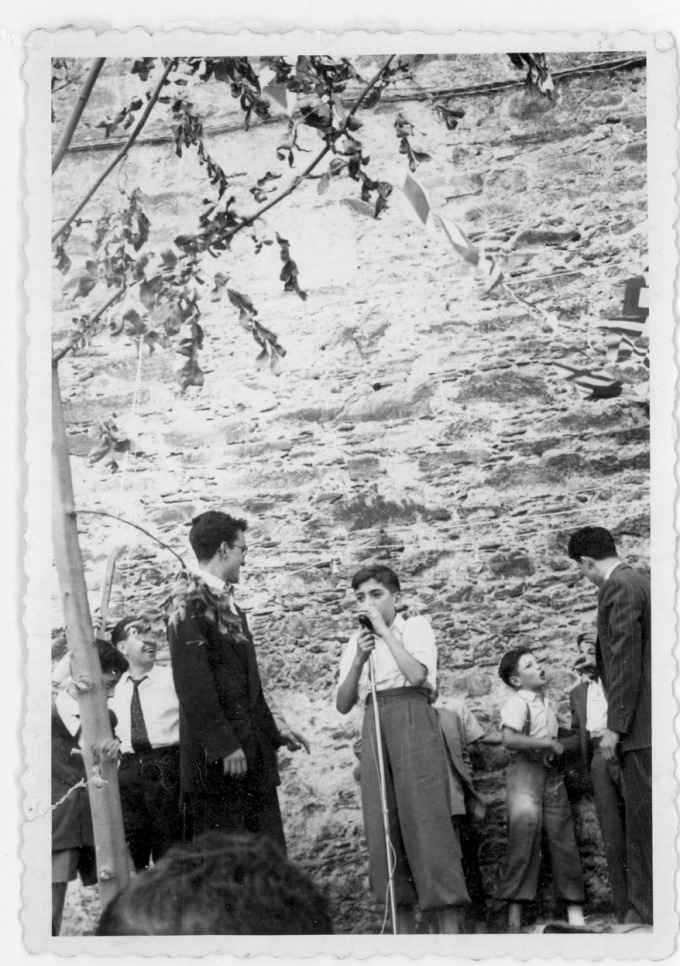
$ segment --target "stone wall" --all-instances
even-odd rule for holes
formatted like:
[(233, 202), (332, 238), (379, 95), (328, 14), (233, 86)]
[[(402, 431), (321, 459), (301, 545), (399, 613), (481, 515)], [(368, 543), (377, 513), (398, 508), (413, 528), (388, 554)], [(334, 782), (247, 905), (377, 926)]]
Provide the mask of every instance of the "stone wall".
[[(281, 292), (277, 251), (253, 256), (251, 242), (241, 237), (212, 270), (230, 273), (232, 287), (247, 293), (288, 351), (280, 378), (254, 367), (255, 348), (228, 305), (206, 303), (205, 387), (178, 393), (171, 351), (144, 355), (139, 366), (135, 348), (102, 339), (61, 366), (78, 505), (117, 513), (142, 524), (190, 559), (186, 536), (192, 515), (213, 507), (247, 516), (249, 555), (239, 598), (248, 608), (267, 691), (314, 744), (311, 756), (283, 757), (282, 799), (291, 852), (332, 895), (339, 932), (379, 931), (383, 913), (366, 895), (366, 861), (354, 747), (361, 730), (358, 711), (343, 719), (333, 708), (339, 654), (355, 623), (348, 579), (365, 561), (388, 561), (402, 576), (406, 606), (429, 615), (438, 637), (441, 694), (464, 696), (490, 739), (477, 765), (478, 787), (489, 803), (480, 856), (486, 884), (493, 895), (504, 857), (504, 754), (498, 742), (498, 711), (506, 693), (495, 672), (503, 650), (521, 643), (534, 647), (549, 671), (551, 692), (564, 716), (578, 634), (595, 620), (595, 594), (565, 555), (568, 532), (591, 522), (613, 530), (623, 556), (634, 566), (648, 566), (649, 510), (649, 425), (645, 408), (627, 397), (587, 402), (549, 365), (554, 360), (594, 367), (605, 363), (605, 348), (591, 321), (620, 307), (623, 281), (646, 267), (645, 75), (641, 70), (601, 71), (564, 80), (553, 103), (516, 90), (456, 100), (467, 112), (457, 131), (447, 132), (421, 100), (385, 106), (367, 116), (362, 133), (375, 174), (400, 184), (404, 173), (392, 123), (400, 107), (417, 128), (412, 142), (433, 155), (417, 172), (437, 211), (458, 222), (499, 261), (517, 292), (557, 321), (543, 321), (499, 288), (487, 294), (436, 227), (423, 231), (397, 189), (380, 220), (373, 219), (352, 182), (335, 180), (324, 195), (311, 182), (266, 216), (268, 224), (289, 239), (308, 301)], [(191, 151), (180, 160), (164, 144), (139, 147), (93, 203), (93, 212), (139, 184), (152, 227), (150, 246), (167, 247), (179, 232), (191, 230), (206, 183)], [(143, 609), (163, 636), (161, 606), (175, 572), (175, 559), (138, 533), (104, 518), (82, 517), (82, 546), (94, 605), (110, 547), (125, 545), (111, 616)], [(215, 135), (209, 144), (226, 172), (249, 172), (234, 179), (240, 198), (267, 169), (288, 176), (275, 154), (280, 125)], [(418, 77), (421, 86), (454, 86), (513, 74), (499, 57), (425, 62)], [(588, 883), (588, 912), (607, 910), (604, 863), (592, 806), (578, 805), (579, 832)], [(91, 422), (112, 414), (137, 447), (118, 472), (87, 460)], [(69, 209), (75, 184), (85, 184), (107, 158), (77, 152), (66, 159), (58, 175), (55, 211)], [(70, 290), (56, 298), (55, 328), (62, 333), (75, 311)], [(76, 229), (67, 247), (75, 262), (89, 256), (89, 226)], [(641, 365), (610, 366), (629, 385), (645, 379)], [(113, 105), (118, 97), (115, 75), (104, 90)], [(318, 147), (314, 132), (303, 132), (303, 144)]]

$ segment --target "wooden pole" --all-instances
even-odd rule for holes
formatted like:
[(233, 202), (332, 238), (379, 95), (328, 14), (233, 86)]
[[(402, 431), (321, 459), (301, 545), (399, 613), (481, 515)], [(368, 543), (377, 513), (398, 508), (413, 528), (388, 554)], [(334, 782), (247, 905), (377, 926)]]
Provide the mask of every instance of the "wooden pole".
[(76, 102), (52, 158), (52, 174), (56, 171), (69, 146), (96, 81), (105, 61), (105, 58), (96, 58), (93, 63), (86, 77)]
[(97, 646), (95, 642), (77, 530), (72, 481), (57, 365), (52, 370), (53, 544), (69, 650), (72, 654), (72, 675), (77, 688), (82, 734), (82, 748), (87, 777), (95, 843), (97, 870), (102, 908), (129, 882), (128, 855), (125, 840), (118, 782), (116, 758), (105, 753), (113, 738)]

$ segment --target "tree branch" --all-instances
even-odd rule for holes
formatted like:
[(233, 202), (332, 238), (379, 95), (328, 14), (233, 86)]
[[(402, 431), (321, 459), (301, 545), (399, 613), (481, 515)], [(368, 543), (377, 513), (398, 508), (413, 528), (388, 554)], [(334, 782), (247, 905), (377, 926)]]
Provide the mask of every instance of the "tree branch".
[(114, 514), (102, 511), (87, 509), (76, 509), (73, 511), (76, 516), (81, 515), (97, 515), (111, 518), (130, 526), (140, 531), (176, 557), (181, 563), (183, 568), (186, 569), (186, 564), (182, 557), (168, 545), (166, 544), (157, 537), (139, 525)]
[[(125, 285), (117, 291), (95, 314), (88, 322), (89, 326), (95, 324), (108, 308), (121, 298), (127, 289)], [(75, 340), (73, 337), (69, 343), (53, 353), (52, 360), (53, 365), (57, 363), (75, 348)]]
[(97, 78), (105, 62), (105, 58), (96, 58), (93, 63), (86, 77), (67, 123), (52, 158), (52, 175), (56, 171), (68, 148), (89, 98)]
[(176, 67), (178, 62), (177, 58), (173, 58), (167, 64), (159, 82), (154, 91), (140, 119), (123, 147), (92, 186), (63, 224), (52, 236), (52, 243), (58, 240), (66, 231), (78, 215), (91, 199), (103, 182), (125, 156), (131, 148), (145, 124), (161, 93), (163, 87), (171, 70)]
[[(293, 192), (310, 174), (331, 149), (331, 145), (327, 144), (298, 177), (293, 180), (290, 185), (256, 211), (253, 215), (246, 218), (230, 231), (226, 236), (229, 240), (240, 231), (251, 225), (265, 213)], [(361, 93), (348, 113), (339, 130), (338, 136), (345, 134), (349, 122), (396, 55), (390, 55)]]

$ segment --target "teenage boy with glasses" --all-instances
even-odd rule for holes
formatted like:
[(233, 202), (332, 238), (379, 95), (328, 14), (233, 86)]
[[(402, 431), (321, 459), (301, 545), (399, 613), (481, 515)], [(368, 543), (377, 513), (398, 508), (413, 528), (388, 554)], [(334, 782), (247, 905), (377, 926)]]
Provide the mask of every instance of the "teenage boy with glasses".
[(280, 782), (277, 764), (277, 749), (284, 744), (292, 751), (310, 748), (304, 738), (289, 727), (283, 718), (272, 710), (264, 697), (252, 637), (244, 614), (233, 600), (233, 586), (238, 583), (247, 548), (245, 540), (246, 521), (218, 511), (209, 511), (194, 518), (189, 538), (198, 561), (197, 573), (182, 575), (174, 592), (168, 632), (174, 680), (180, 707), (180, 761), (182, 793), (190, 798), (195, 836), (217, 829), (235, 833), (246, 832), (268, 836), (286, 848), (276, 788)]

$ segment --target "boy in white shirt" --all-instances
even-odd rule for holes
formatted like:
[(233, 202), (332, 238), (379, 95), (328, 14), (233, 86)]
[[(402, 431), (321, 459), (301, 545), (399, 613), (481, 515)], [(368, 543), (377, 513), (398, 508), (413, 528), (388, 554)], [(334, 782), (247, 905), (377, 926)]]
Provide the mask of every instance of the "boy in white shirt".
[(336, 706), (345, 715), (358, 703), (367, 703), (363, 726), (361, 779), (363, 814), (369, 854), (369, 880), (378, 900), (387, 902), (388, 877), (378, 772), (376, 731), (367, 662), (372, 654), (385, 765), (386, 791), (390, 839), (395, 855), (394, 881), (397, 910), (397, 932), (414, 932), (416, 905), (424, 912), (436, 909), (440, 933), (459, 932), (458, 907), (470, 903), (461, 866), (460, 847), (450, 821), (446, 753), (436, 714), (430, 702), (436, 688), (436, 648), (434, 634), (426, 618), (418, 615), (405, 620), (395, 611), (400, 599), (399, 577), (387, 566), (376, 565), (361, 569), (352, 580), (359, 616), (370, 621), (371, 630), (363, 626), (350, 639), (342, 655)]
[(508, 842), (507, 869), (497, 897), (508, 901), (508, 926), (510, 932), (521, 932), (522, 903), (533, 900), (536, 895), (540, 863), (542, 832), (547, 837), (556, 896), (566, 902), (569, 923), (577, 925), (584, 922), (581, 904), (584, 897), (583, 878), (571, 811), (562, 776), (554, 765), (554, 757), (562, 754), (565, 746), (557, 740), (558, 726), (556, 714), (545, 693), (546, 675), (529, 648), (516, 648), (506, 652), (499, 665), (499, 676), (515, 692), (501, 708), (502, 743), (511, 754), (506, 793)]

